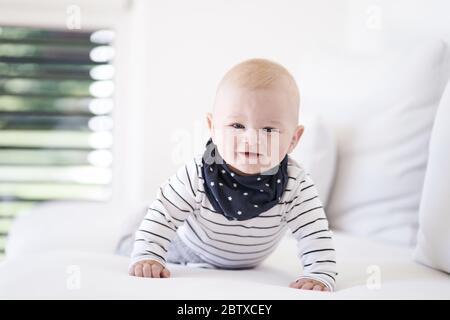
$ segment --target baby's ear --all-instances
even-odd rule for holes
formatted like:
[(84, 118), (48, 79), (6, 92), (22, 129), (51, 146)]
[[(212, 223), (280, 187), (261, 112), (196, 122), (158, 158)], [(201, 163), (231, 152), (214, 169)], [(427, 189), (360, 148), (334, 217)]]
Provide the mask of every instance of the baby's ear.
[(209, 112), (208, 111), (206, 115), (207, 125), (210, 130), (212, 129), (213, 122), (213, 118), (211, 113)]
[(295, 148), (300, 140), (300, 139), (304, 132), (304, 126), (300, 125), (298, 125), (292, 137), (290, 147), (289, 145), (288, 153), (291, 153)]
[(207, 123), (208, 128), (210, 132), (210, 136), (213, 138), (214, 138), (214, 134), (213, 121), (213, 117), (211, 113), (209, 112), (208, 112), (206, 117)]

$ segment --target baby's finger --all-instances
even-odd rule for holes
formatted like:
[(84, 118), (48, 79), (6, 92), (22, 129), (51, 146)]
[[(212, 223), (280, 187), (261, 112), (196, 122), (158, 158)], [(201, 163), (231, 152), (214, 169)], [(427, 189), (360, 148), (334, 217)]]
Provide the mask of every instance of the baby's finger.
[(161, 273), (162, 277), (165, 278), (169, 278), (170, 276), (170, 271), (168, 269), (164, 268)]
[(317, 291), (322, 291), (324, 287), (320, 285), (316, 284), (312, 289), (312, 290)]
[(311, 282), (307, 282), (303, 284), (300, 289), (307, 290), (311, 290), (313, 288), (314, 284)]
[(289, 287), (298, 289), (302, 286), (304, 282), (296, 281), (297, 282), (292, 282), (289, 286)]
[(301, 287), (307, 280), (308, 279), (298, 279), (297, 281), (293, 282), (288, 286), (292, 288), (297, 288), (297, 289)]
[(160, 278), (160, 275), (162, 268), (160, 265), (155, 263), (156, 264), (152, 264), (151, 269), (152, 273), (152, 277), (155, 278)]
[(325, 291), (329, 292), (331, 290), (327, 287), (325, 287), (324, 286), (323, 291)]
[(143, 266), (143, 273), (144, 277), (152, 277), (151, 265), (149, 263), (145, 263)]
[(143, 275), (142, 269), (142, 265), (141, 264), (137, 264), (134, 268), (134, 272), (135, 276), (140, 277), (144, 276)]

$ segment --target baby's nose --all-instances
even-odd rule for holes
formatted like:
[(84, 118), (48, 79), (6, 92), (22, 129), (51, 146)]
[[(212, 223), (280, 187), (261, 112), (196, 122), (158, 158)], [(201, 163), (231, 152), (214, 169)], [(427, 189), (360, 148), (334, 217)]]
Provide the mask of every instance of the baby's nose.
[(241, 143), (247, 152), (250, 151), (255, 152), (259, 149), (261, 144), (261, 140), (258, 134), (257, 130), (249, 129), (243, 134), (242, 138)]
[(243, 142), (246, 144), (252, 145), (256, 145), (258, 142), (258, 131), (254, 129), (250, 129), (246, 130), (242, 138)]

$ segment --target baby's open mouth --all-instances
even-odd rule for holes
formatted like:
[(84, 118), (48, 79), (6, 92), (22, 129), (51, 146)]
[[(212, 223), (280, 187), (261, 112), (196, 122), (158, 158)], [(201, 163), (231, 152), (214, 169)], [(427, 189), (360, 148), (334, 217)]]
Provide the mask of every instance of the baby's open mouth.
[(237, 152), (240, 154), (246, 157), (251, 158), (256, 157), (260, 157), (261, 155), (262, 154), (251, 152)]

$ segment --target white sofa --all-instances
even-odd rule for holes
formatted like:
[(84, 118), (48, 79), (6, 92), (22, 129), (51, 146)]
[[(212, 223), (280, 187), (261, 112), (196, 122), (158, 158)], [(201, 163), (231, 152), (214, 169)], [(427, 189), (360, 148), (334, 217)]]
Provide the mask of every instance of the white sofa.
[(259, 267), (252, 270), (234, 271), (203, 269), (177, 265), (169, 265), (173, 277), (165, 279), (136, 278), (127, 275), (128, 257), (113, 254), (121, 233), (121, 220), (112, 218), (117, 216), (117, 211), (125, 209), (117, 206), (85, 203), (55, 203), (42, 206), (18, 219), (12, 231), (8, 249), (10, 254), (7, 260), (0, 265), (0, 299), (166, 299), (406, 299), (450, 299), (450, 278), (446, 274), (421, 265), (412, 261), (412, 248), (394, 245), (389, 245), (335, 231), (335, 237), (339, 263), (339, 279), (336, 292), (330, 293), (320, 293), (289, 288), (288, 284), (298, 276), (301, 271), (296, 254), (295, 241), (289, 236), (285, 237), (275, 252)]
[[(419, 209), (428, 156), (428, 145), (436, 111), (448, 74), (444, 69), (444, 50), (438, 45), (415, 51), (408, 59), (398, 54), (392, 56), (368, 57), (362, 65), (361, 60), (335, 64), (338, 68), (333, 71), (326, 63), (321, 66), (328, 71), (320, 76), (317, 63), (311, 73), (305, 75), (303, 102), (307, 111), (315, 107), (325, 116), (337, 120), (332, 125), (335, 129), (338, 153), (336, 171), (332, 173), (326, 161), (335, 157), (322, 155), (309, 163), (311, 170), (321, 183), (321, 194), (330, 195), (327, 212), (335, 234), (339, 273), (336, 293), (322, 293), (287, 288), (290, 282), (299, 276), (301, 270), (295, 252), (295, 243), (289, 236), (285, 237), (275, 252), (259, 268), (242, 271), (211, 270), (171, 265), (172, 277), (168, 279), (146, 279), (127, 276), (128, 258), (114, 254), (119, 239), (133, 228), (137, 217), (142, 216), (145, 206), (133, 204), (52, 203), (43, 205), (19, 217), (13, 226), (7, 245), (7, 258), (0, 266), (0, 298), (63, 298), (216, 299), (381, 299), (424, 298), (450, 299), (450, 278), (448, 274), (415, 262), (413, 255), (419, 220)], [(437, 234), (421, 249), (429, 251), (416, 256), (421, 262), (446, 271), (445, 258), (433, 259), (432, 243), (440, 243), (439, 254), (448, 254), (450, 245), (440, 242)], [(439, 227), (445, 242), (450, 231), (447, 218)], [(314, 89), (321, 87), (314, 81), (319, 81), (323, 87), (330, 84), (326, 95)], [(449, 138), (437, 139), (443, 148), (449, 148)], [(316, 147), (325, 144), (310, 143), (310, 153), (317, 156)], [(421, 208), (421, 221), (426, 221), (428, 205)], [(429, 240), (431, 229), (427, 228), (420, 237)], [(388, 63), (399, 63), (400, 59), (405, 62), (398, 70)], [(449, 159), (434, 159), (432, 163), (449, 163)], [(439, 208), (443, 214), (449, 208), (444, 202)], [(428, 200), (433, 190), (424, 190)], [(447, 118), (438, 123), (449, 123)], [(449, 112), (437, 112), (444, 115)]]

